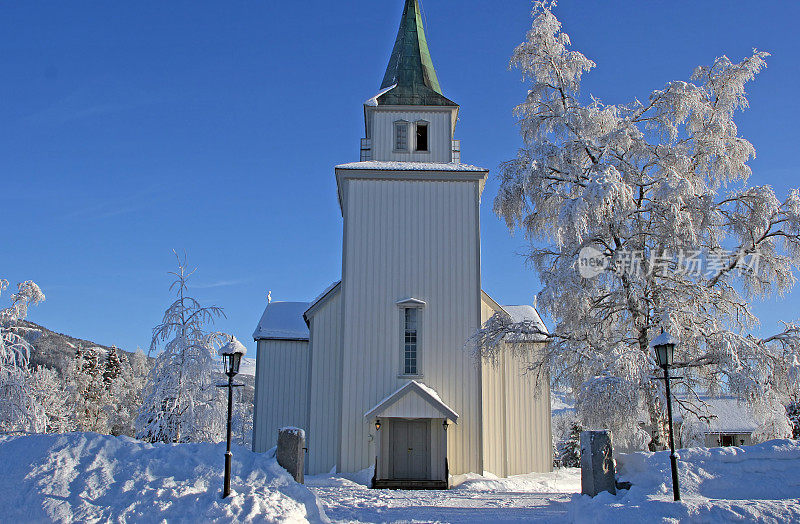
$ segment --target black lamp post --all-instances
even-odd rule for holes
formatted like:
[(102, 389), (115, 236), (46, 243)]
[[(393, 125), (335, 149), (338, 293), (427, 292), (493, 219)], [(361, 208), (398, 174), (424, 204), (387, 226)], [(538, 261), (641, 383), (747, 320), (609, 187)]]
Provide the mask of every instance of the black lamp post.
[(224, 372), (228, 378), (228, 383), (220, 386), (228, 388), (227, 434), (227, 446), (225, 456), (224, 485), (222, 497), (227, 498), (230, 494), (231, 465), (232, 455), (231, 450), (232, 430), (231, 426), (233, 401), (233, 388), (242, 385), (233, 383), (234, 376), (238, 374), (242, 357), (246, 353), (246, 349), (235, 337), (231, 337), (231, 340), (219, 349), (219, 353), (222, 357), (224, 366)]
[(673, 421), (670, 386), (670, 379), (668, 369), (673, 364), (674, 358), (674, 350), (679, 341), (668, 333), (663, 332), (649, 344), (654, 348), (659, 366), (664, 370), (664, 375), (668, 415), (669, 431), (670, 456), (673, 488), (674, 500), (679, 502), (680, 496), (679, 482), (677, 468), (677, 458), (675, 451), (673, 432)]

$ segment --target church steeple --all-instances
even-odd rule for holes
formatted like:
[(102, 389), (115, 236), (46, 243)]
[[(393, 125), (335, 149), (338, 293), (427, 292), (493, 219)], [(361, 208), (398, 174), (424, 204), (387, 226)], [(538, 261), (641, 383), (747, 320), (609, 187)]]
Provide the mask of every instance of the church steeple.
[(379, 105), (457, 106), (443, 95), (429, 51), (423, 26), (419, 0), (406, 0), (398, 34), (381, 87), (384, 92), (376, 98)]

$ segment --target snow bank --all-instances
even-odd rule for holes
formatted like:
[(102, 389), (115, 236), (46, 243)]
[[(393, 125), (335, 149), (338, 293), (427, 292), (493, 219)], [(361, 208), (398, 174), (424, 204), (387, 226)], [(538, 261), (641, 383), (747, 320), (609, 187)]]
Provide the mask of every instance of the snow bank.
[(149, 444), (125, 437), (116, 437), (87, 433), (73, 433), (60, 435), (37, 435), (17, 437), (0, 437), (0, 463), (4, 466), (0, 479), (0, 514), (6, 522), (54, 521), (59, 522), (91, 521), (154, 522), (252, 522), (328, 522), (327, 516), (318, 508), (316, 497), (305, 487), (296, 483), (277, 463), (271, 454), (257, 454), (240, 447), (234, 449), (231, 496), (224, 500), (219, 497), (223, 481), (224, 444)]
[(688, 522), (732, 521), (783, 522), (800, 521), (800, 442), (792, 440), (774, 440), (762, 444), (740, 448), (735, 447), (707, 449), (697, 448), (680, 450), (678, 465), (682, 501), (672, 502), (671, 476), (668, 452), (649, 453), (645, 452), (621, 455), (618, 462), (620, 479), (632, 482), (633, 486), (629, 491), (622, 491), (615, 497), (606, 492), (592, 499), (587, 496), (576, 495), (570, 509), (570, 515), (575, 522), (613, 521), (618, 524), (629, 522), (639, 524), (645, 520), (672, 519)]
[(496, 492), (500, 491), (509, 492), (550, 493), (579, 493), (581, 489), (579, 468), (560, 468), (548, 473), (532, 473), (501, 478), (486, 472), (481, 476), (473, 473), (451, 476), (451, 485), (453, 489), (464, 491)]

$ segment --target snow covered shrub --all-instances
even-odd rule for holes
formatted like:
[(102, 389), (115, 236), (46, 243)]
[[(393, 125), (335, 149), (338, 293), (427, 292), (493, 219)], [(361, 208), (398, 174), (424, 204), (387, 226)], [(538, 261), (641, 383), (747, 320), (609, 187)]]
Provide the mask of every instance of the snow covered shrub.
[[(14, 323), (25, 318), (30, 304), (36, 304), (44, 300), (45, 296), (34, 282), (26, 281), (18, 285), (18, 291), (10, 296), (11, 306), (0, 310), (0, 432), (44, 432), (47, 426), (47, 419), (44, 409), (31, 391), (31, 373), (29, 366), (31, 346), (23, 337), (15, 331)], [(0, 294), (8, 287), (8, 281), (0, 279)]]
[[(610, 105), (580, 93), (582, 77), (596, 66), (594, 62), (574, 49), (552, 10), (555, 2), (537, 1), (532, 27), (510, 60), (529, 84), (525, 99), (516, 109), (524, 145), (515, 158), (503, 164), (494, 209), (511, 230), (520, 230), (530, 242), (530, 259), (543, 285), (537, 303), (556, 324), (547, 336), (546, 350), (528, 358), (537, 376), (551, 376), (552, 386), (581, 393), (581, 419), (589, 428), (599, 423), (615, 431), (615, 436), (635, 436), (639, 412), (645, 416), (657, 440), (665, 418), (663, 382), (651, 380), (660, 373), (648, 343), (665, 328), (682, 341), (674, 357), (684, 379), (677, 387), (676, 395), (725, 393), (747, 400), (776, 432), (782, 423), (774, 418), (773, 399), (785, 399), (794, 386), (786, 379), (800, 352), (800, 324), (787, 323), (780, 333), (761, 338), (750, 333), (758, 321), (750, 306), (751, 300), (780, 296), (794, 286), (800, 254), (800, 192), (792, 190), (781, 200), (769, 186), (749, 187), (750, 161), (756, 154), (752, 144), (740, 136), (733, 116), (749, 105), (744, 88), (766, 65), (767, 53), (757, 51), (737, 63), (724, 56), (695, 69), (691, 81), (673, 81), (654, 91), (644, 102)], [(474, 338), (480, 341), (482, 355), (491, 355), (501, 344), (495, 328), (501, 321), (490, 321)], [(511, 333), (521, 328), (513, 324), (505, 328)]]
[(105, 352), (103, 348), (96, 347), (85, 350), (78, 349), (72, 362), (68, 365), (67, 372), (72, 392), (72, 404), (76, 426), (81, 431), (88, 431), (105, 434), (110, 433), (109, 422), (109, 416), (112, 409), (112, 401), (109, 386), (104, 379), (104, 368)]
[(61, 433), (75, 430), (74, 413), (70, 399), (70, 391), (67, 384), (54, 369), (39, 365), (31, 375), (30, 386), (33, 396), (44, 411), (46, 422), (45, 433)]
[(577, 397), (576, 408), (578, 418), (585, 425), (586, 429), (595, 430), (612, 429), (614, 442), (626, 447), (642, 447), (644, 436), (638, 424), (639, 405), (638, 390), (636, 385), (614, 376), (608, 375), (603, 375), (588, 380), (581, 389)]
[(111, 434), (116, 435), (134, 436), (135, 432), (134, 426), (138, 408), (142, 403), (142, 393), (150, 368), (147, 357), (140, 349), (125, 359), (120, 359), (119, 376), (109, 384), (113, 407), (113, 409), (109, 416), (109, 425)]
[(224, 335), (207, 331), (207, 327), (217, 318), (224, 315), (222, 309), (216, 306), (204, 307), (196, 299), (189, 296), (187, 282), (193, 271), (187, 271), (186, 262), (178, 258), (178, 272), (170, 272), (176, 277), (169, 290), (175, 290), (176, 298), (165, 311), (161, 323), (154, 328), (150, 351), (154, 352), (161, 348), (154, 365), (148, 376), (143, 393), (143, 401), (138, 413), (135, 424), (137, 438), (153, 442), (217, 442), (222, 440), (225, 426), (224, 407), (214, 379), (215, 366), (213, 356), (213, 346), (219, 343)]

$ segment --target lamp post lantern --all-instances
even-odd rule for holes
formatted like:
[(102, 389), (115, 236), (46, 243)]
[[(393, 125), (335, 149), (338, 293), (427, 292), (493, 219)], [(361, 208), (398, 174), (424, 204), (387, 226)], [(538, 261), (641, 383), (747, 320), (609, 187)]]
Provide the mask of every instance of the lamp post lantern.
[(231, 449), (232, 431), (231, 423), (232, 419), (233, 395), (233, 388), (242, 385), (233, 383), (233, 378), (239, 372), (242, 356), (246, 353), (246, 349), (235, 337), (231, 336), (229, 341), (218, 350), (222, 358), (224, 367), (224, 372), (228, 379), (228, 383), (218, 386), (228, 388), (227, 434), (227, 444), (225, 456), (224, 484), (222, 497), (227, 498), (230, 494), (231, 463), (232, 457)]
[(653, 340), (650, 345), (655, 351), (658, 364), (664, 371), (665, 389), (667, 404), (669, 431), (670, 457), (674, 499), (674, 501), (680, 501), (680, 492), (677, 468), (677, 457), (675, 453), (675, 449), (673, 433), (673, 421), (670, 386), (669, 367), (674, 363), (674, 353), (675, 347), (678, 343), (678, 340), (667, 332), (663, 332)]

